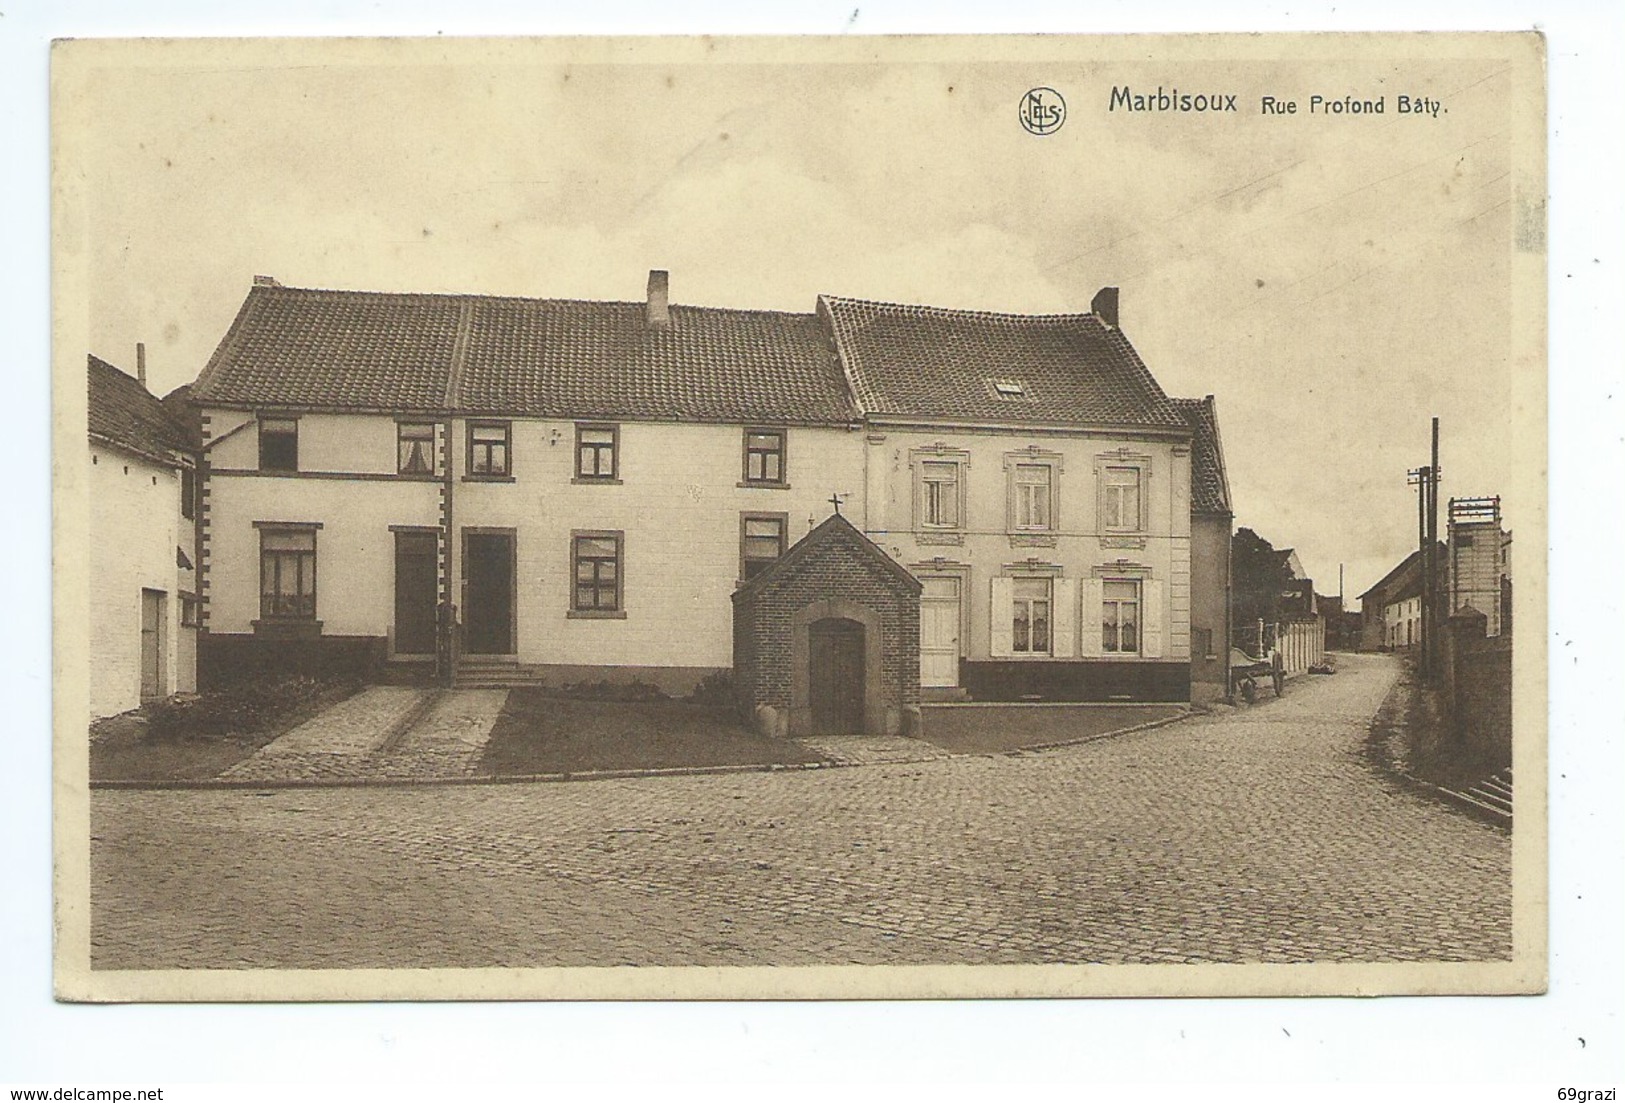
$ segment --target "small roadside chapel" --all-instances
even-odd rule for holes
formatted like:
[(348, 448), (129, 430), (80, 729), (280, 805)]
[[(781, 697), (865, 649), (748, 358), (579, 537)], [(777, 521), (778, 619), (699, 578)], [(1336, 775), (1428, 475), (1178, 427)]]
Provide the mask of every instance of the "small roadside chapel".
[(734, 593), (734, 666), (740, 711), (762, 734), (776, 737), (852, 733), (918, 735), (920, 726), (919, 629), (921, 583), (839, 513), (835, 511), (770, 566), (740, 585)]

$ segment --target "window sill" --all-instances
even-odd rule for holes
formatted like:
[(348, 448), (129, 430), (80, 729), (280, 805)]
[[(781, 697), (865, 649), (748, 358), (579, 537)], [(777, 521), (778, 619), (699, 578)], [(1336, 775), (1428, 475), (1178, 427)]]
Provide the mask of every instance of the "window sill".
[(396, 478), (402, 481), (429, 482), (440, 482), (441, 476), (433, 473), (415, 472), (397, 472)]
[(627, 613), (623, 610), (583, 610), (571, 609), (566, 612), (567, 619), (600, 620), (627, 620)]
[(965, 536), (963, 530), (917, 530), (915, 534), (916, 543), (923, 545), (963, 545)]
[(516, 478), (511, 475), (494, 475), (466, 474), (460, 478), (464, 482), (487, 483), (516, 483)]
[(741, 480), (735, 484), (737, 488), (748, 489), (787, 490), (792, 488), (790, 483), (784, 482)]
[(592, 477), (579, 475), (571, 479), (572, 485), (623, 485), (623, 480), (617, 477)]
[(1008, 539), (1011, 547), (1056, 547), (1058, 543), (1058, 536), (1053, 530), (1021, 530), (1008, 532)]

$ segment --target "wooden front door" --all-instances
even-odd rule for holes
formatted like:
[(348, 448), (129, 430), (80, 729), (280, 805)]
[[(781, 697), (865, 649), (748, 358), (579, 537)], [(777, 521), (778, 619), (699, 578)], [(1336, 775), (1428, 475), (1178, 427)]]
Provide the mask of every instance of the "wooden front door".
[(920, 653), (921, 685), (928, 687), (953, 687), (959, 684), (961, 608), (960, 581), (957, 577), (931, 577), (923, 580), (920, 614), (921, 636)]
[(435, 647), (438, 576), (437, 562), (438, 538), (434, 532), (397, 532), (395, 566), (395, 652), (404, 655), (425, 655), (434, 653)]
[(862, 732), (864, 728), (865, 670), (865, 630), (859, 622), (840, 618), (827, 618), (814, 622), (809, 629), (809, 668), (808, 689), (814, 732), (821, 734), (842, 734)]
[(141, 595), (141, 695), (145, 699), (166, 696), (164, 631), (165, 627), (165, 594), (160, 591), (142, 589)]
[(514, 537), (508, 533), (464, 533), (464, 572), (465, 588), (463, 617), (466, 651), (477, 654), (512, 654), (514, 650), (514, 602), (515, 598)]

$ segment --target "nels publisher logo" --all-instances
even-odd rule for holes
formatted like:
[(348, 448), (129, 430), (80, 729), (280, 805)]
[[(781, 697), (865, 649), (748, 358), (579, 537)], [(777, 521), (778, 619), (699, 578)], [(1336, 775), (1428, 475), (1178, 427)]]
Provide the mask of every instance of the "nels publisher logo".
[(1022, 125), (1030, 133), (1041, 136), (1053, 133), (1063, 125), (1066, 115), (1065, 101), (1058, 92), (1049, 87), (1038, 87), (1030, 90), (1022, 97), (1019, 108), (1019, 117)]

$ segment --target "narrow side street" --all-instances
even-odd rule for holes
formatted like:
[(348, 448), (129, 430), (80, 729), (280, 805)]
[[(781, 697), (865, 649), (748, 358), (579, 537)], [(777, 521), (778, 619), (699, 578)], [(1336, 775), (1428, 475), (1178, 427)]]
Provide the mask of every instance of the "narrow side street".
[(1385, 779), (1365, 759), (1366, 728), (1398, 674), (1389, 656), (1349, 655), (1334, 676), (1296, 679), (1280, 701), (1047, 752), (808, 771), (470, 787), (243, 791), (97, 791), (92, 794), (93, 959), (95, 967), (339, 967), (885, 963), (1467, 961), (1511, 956), (1510, 837)]

